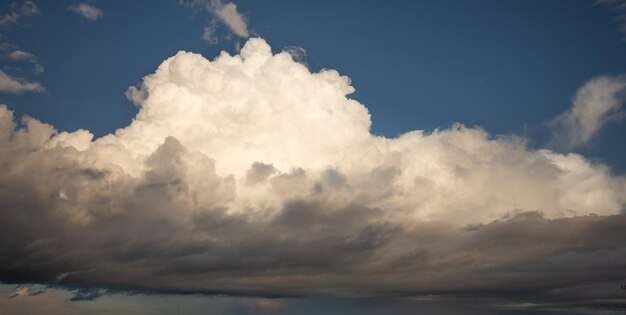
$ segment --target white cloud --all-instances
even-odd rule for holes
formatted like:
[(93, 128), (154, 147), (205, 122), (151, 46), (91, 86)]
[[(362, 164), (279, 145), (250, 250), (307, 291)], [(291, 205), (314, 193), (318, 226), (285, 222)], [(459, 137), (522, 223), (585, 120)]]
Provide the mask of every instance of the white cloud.
[(220, 0), (211, 0), (210, 4), (206, 4), (209, 6), (209, 10), (213, 12), (222, 22), (228, 26), (230, 30), (238, 36), (244, 38), (249, 37), (249, 33), (247, 23), (245, 19), (237, 10), (237, 6), (233, 3), (224, 3)]
[[(39, 62), (37, 56), (29, 52), (20, 49), (16, 49), (11, 52), (5, 55), (10, 59), (14, 61), (21, 62), (25, 62), (33, 64), (33, 72), (38, 75), (44, 72), (44, 66), (38, 63)], [(5, 44), (6, 47), (11, 47), (13, 45)]]
[(28, 82), (12, 77), (0, 69), (0, 92), (14, 93), (31, 92), (42, 92), (45, 90), (39, 83), (35, 82)]
[[(370, 116), (365, 106), (345, 96), (354, 91), (349, 79), (332, 69), (311, 74), (305, 66), (296, 62), (285, 52), (274, 55), (263, 39), (248, 40), (240, 55), (232, 56), (223, 53), (212, 62), (194, 53), (181, 52), (163, 62), (154, 74), (145, 77), (141, 88), (129, 88), (128, 95), (141, 109), (132, 124), (92, 143), (87, 132), (63, 133), (37, 143), (47, 148), (66, 146), (89, 152), (96, 164), (108, 169), (112, 167), (139, 177), (146, 168), (144, 164), (170, 136), (183, 147), (214, 161), (216, 175), (234, 177), (238, 196), (223, 206), (237, 212), (263, 204), (276, 209), (288, 199), (306, 193), (318, 181), (324, 184), (323, 175), (330, 167), (346, 178), (346, 189), (336, 191), (343, 199), (362, 198), (370, 206), (405, 209), (407, 216), (424, 220), (441, 220), (463, 224), (488, 222), (516, 209), (541, 210), (548, 217), (566, 217), (591, 213), (616, 214), (623, 208), (621, 179), (612, 178), (604, 166), (592, 164), (576, 154), (562, 155), (548, 151), (531, 151), (526, 149), (524, 142), (514, 138), (493, 138), (483, 130), (456, 125), (451, 128), (428, 133), (413, 131), (394, 139), (373, 136), (370, 132)], [(614, 95), (621, 85), (606, 77), (590, 81), (578, 94), (573, 110), (557, 120), (576, 144), (586, 141), (599, 127), (616, 103)], [(4, 91), (40, 91), (42, 87), (35, 83), (21, 83), (5, 75)], [(297, 168), (308, 174), (288, 191), (277, 189)], [(265, 165), (270, 172), (254, 180), (254, 189), (246, 185), (256, 166)], [(189, 180), (202, 182), (202, 178), (190, 169)], [(579, 185), (584, 179), (593, 182), (591, 186)], [(588, 198), (589, 194), (604, 198)], [(568, 178), (576, 178), (575, 185)]]
[(215, 34), (217, 30), (217, 25), (216, 20), (226, 25), (232, 33), (242, 38), (248, 38), (250, 34), (247, 23), (246, 18), (238, 12), (236, 4), (232, 3), (225, 3), (221, 0), (190, 0), (188, 1), (181, 1), (183, 4), (194, 7), (201, 7), (211, 14), (213, 18), (204, 29), (203, 35), (203, 39), (212, 44), (217, 43), (217, 37)]
[(551, 146), (563, 149), (573, 149), (587, 144), (601, 129), (607, 122), (623, 118), (623, 113), (621, 108), (626, 99), (626, 78), (622, 77), (613, 77), (605, 76), (591, 80), (578, 90), (575, 97), (571, 108), (557, 117), (549, 124), (552, 129), (552, 133)]
[(11, 24), (16, 23), (23, 17), (28, 17), (36, 15), (42, 13), (38, 7), (33, 1), (28, 0), (21, 3), (15, 2), (11, 3), (10, 8), (10, 12), (4, 14), (0, 14), (0, 25), (7, 25)]
[(36, 63), (37, 61), (37, 57), (31, 53), (21, 50), (16, 50), (10, 53), (9, 53), (8, 57), (13, 60), (21, 60)]
[[(542, 288), (531, 292), (546, 292), (571, 285), (596, 284), (598, 277), (617, 278), (616, 269), (595, 267), (625, 259), (626, 230), (614, 228), (626, 220), (620, 214), (626, 204), (626, 179), (612, 174), (607, 166), (586, 160), (582, 155), (528, 149), (521, 138), (492, 136), (482, 129), (457, 125), (429, 133), (416, 130), (391, 139), (370, 134), (371, 118), (366, 107), (347, 96), (354, 91), (349, 78), (330, 68), (313, 73), (285, 51), (274, 55), (265, 40), (252, 37), (234, 57), (223, 51), (214, 61), (183, 50), (164, 61), (155, 72), (145, 77), (141, 86), (129, 88), (127, 95), (140, 109), (131, 124), (96, 140), (89, 131), (61, 132), (33, 118), (24, 117), (19, 128), (8, 108), (0, 105), (0, 167), (0, 240), (0, 251), (12, 254), (0, 256), (0, 275), (36, 275), (39, 282), (51, 282), (70, 270), (91, 270), (67, 276), (54, 285), (86, 283), (175, 292), (220, 292), (244, 294), (319, 293), (369, 295), (402, 295), (414, 292), (500, 292), (509, 285), (512, 274)], [(610, 257), (598, 250), (608, 233), (615, 244)], [(564, 270), (562, 260), (571, 261)]]
[[(40, 14), (41, 12), (38, 6), (33, 2), (28, 0), (20, 3), (16, 1), (10, 4), (10, 12), (4, 14), (0, 14), (0, 26), (8, 27), (11, 24), (18, 23), (18, 21), (24, 17), (29, 17)], [(42, 65), (38, 64), (38, 58), (31, 53), (20, 49), (16, 46), (10, 43), (2, 41), (2, 34), (0, 34), (0, 56), (7, 58), (14, 61), (22, 61), (30, 63), (34, 65), (34, 73), (38, 74), (42, 73), (44, 69)], [(15, 90), (37, 90), (36, 84), (28, 84), (12, 78), (3, 72), (0, 77), (2, 87), (0, 87), (0, 91)]]
[(78, 14), (87, 19), (92, 21), (96, 21), (102, 17), (104, 12), (100, 9), (90, 4), (86, 3), (79, 3), (81, 4), (70, 6), (68, 9)]
[(207, 26), (204, 29), (202, 38), (206, 41), (211, 44), (216, 44), (218, 41), (218, 36), (216, 35), (217, 29), (217, 24), (216, 20), (211, 20)]
[(33, 71), (35, 74), (39, 74), (43, 73), (44, 69), (43, 65), (39, 64), (39, 58), (33, 54), (29, 52), (19, 49), (10, 44), (4, 44), (0, 49), (0, 53), (7, 50), (13, 50), (9, 53), (2, 54), (14, 61), (19, 62), (25, 62), (33, 64)]

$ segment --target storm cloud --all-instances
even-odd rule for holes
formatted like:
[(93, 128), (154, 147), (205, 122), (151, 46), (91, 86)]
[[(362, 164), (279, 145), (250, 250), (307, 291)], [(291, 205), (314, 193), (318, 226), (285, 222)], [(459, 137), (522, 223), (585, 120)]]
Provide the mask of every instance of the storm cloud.
[[(58, 286), (153, 292), (252, 295), (271, 297), (328, 294), (347, 296), (432, 296), (485, 299), (495, 307), (531, 302), (534, 307), (587, 307), (615, 302), (602, 299), (626, 274), (626, 217), (622, 215), (626, 198), (626, 179), (578, 154), (529, 149), (522, 137), (492, 135), (481, 129), (458, 125), (430, 132), (416, 130), (391, 139), (370, 134), (371, 118), (365, 106), (347, 96), (354, 91), (348, 78), (329, 68), (313, 74), (286, 51), (274, 55), (265, 40), (252, 37), (236, 56), (224, 52), (212, 61), (194, 53), (180, 52), (165, 61), (138, 86), (129, 88), (127, 95), (140, 109), (131, 125), (94, 140), (90, 131), (58, 132), (51, 126), (27, 116), (18, 123), (6, 106), (0, 107), (0, 265), (0, 281), (10, 283), (46, 283)], [(92, 291), (84, 290), (82, 297), (89, 298)]]

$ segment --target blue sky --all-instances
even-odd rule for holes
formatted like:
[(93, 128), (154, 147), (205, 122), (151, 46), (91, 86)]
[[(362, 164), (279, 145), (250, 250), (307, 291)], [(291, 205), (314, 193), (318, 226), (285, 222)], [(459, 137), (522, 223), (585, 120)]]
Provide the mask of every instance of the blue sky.
[[(293, 1), (212, 0), (56, 1), (17, 0), (0, 2), (0, 105), (0, 174), (0, 239), (10, 240), (0, 247), (0, 312), (29, 306), (33, 315), (42, 307), (65, 313), (173, 314), (175, 306), (186, 314), (200, 314), (208, 309), (223, 314), (273, 313), (278, 314), (407, 314), (425, 312), (436, 314), (542, 314), (554, 311), (589, 313), (619, 307), (624, 300), (604, 301), (624, 275), (626, 232), (624, 214), (626, 207), (626, 125), (623, 104), (626, 99), (626, 27), (626, 1), (555, 0)], [(223, 51), (270, 64), (257, 73), (234, 61), (215, 58)], [(35, 117), (9, 128), (9, 110), (17, 122), (24, 115)], [(281, 51), (291, 52), (293, 60), (281, 59)], [(349, 84), (330, 69), (350, 78)], [(372, 117), (369, 131), (365, 107)], [(57, 128), (54, 133), (38, 120)]]

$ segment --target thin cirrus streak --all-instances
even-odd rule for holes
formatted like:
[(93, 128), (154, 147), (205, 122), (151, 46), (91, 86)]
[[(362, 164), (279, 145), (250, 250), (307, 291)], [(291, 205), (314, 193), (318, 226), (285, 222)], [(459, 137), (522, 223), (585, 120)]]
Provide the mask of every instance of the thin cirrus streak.
[[(354, 91), (348, 78), (331, 69), (312, 73), (285, 51), (274, 55), (265, 40), (252, 37), (237, 56), (222, 53), (211, 62), (198, 54), (180, 52), (165, 61), (137, 87), (129, 88), (127, 95), (140, 109), (131, 125), (96, 140), (89, 131), (56, 132), (52, 126), (26, 116), (19, 129), (6, 106), (0, 108), (0, 167), (0, 235), (1, 239), (0, 281), (49, 283), (69, 272), (58, 284), (188, 293), (222, 293), (273, 296), (323, 293), (372, 296), (455, 295), (548, 302), (594, 301), (594, 290), (625, 274), (619, 263), (626, 255), (623, 209), (626, 199), (624, 177), (611, 174), (607, 166), (587, 161), (582, 155), (528, 149), (522, 137), (491, 137), (485, 130), (458, 125), (428, 133), (416, 130), (391, 139), (370, 134), (370, 116), (365, 106), (346, 96)], [(525, 279), (512, 287), (513, 279)]]

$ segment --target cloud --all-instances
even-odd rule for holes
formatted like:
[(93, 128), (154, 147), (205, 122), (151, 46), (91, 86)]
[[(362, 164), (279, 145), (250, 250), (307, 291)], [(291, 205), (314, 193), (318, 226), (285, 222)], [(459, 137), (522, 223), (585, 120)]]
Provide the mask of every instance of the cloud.
[(619, 30), (626, 36), (626, 0), (596, 0), (594, 4), (601, 5), (607, 7), (618, 14), (615, 20), (619, 25)]
[(40, 74), (43, 73), (44, 69), (43, 65), (39, 64), (38, 57), (33, 54), (23, 50), (17, 49), (7, 54), (7, 57), (12, 60), (17, 61), (21, 61), (33, 64), (34, 66), (33, 72), (36, 74)]
[(300, 63), (304, 63), (306, 66), (305, 58), (306, 60), (306, 51), (304, 48), (297, 46), (287, 46), (282, 50), (290, 54), (294, 60)]
[(39, 83), (35, 82), (29, 82), (25, 81), (12, 77), (0, 69), (0, 92), (11, 93), (36, 92), (42, 92), (46, 90)]
[(72, 301), (92, 301), (100, 298), (105, 295), (110, 294), (107, 289), (105, 290), (97, 288), (80, 288), (82, 289), (78, 289), (73, 292), (74, 295), (69, 299)]
[(86, 3), (81, 3), (79, 4), (70, 6), (68, 9), (91, 21), (96, 21), (101, 18), (102, 18), (103, 14), (102, 10), (90, 4)]
[(16, 23), (23, 17), (30, 17), (35, 15), (42, 14), (39, 8), (33, 1), (27, 0), (20, 3), (16, 2), (11, 3), (10, 8), (10, 12), (2, 14), (0, 14), (0, 26), (4, 26)]
[(207, 5), (209, 10), (215, 14), (224, 24), (226, 24), (233, 33), (240, 37), (245, 38), (249, 37), (249, 33), (246, 21), (244, 17), (237, 11), (237, 6), (233, 3), (224, 3), (220, 0), (211, 0)]
[(8, 57), (13, 60), (24, 60), (24, 61), (36, 63), (37, 61), (37, 57), (31, 53), (21, 50), (16, 50), (10, 53), (9, 53)]
[(180, 2), (186, 5), (197, 8), (202, 8), (209, 12), (213, 18), (205, 28), (204, 27), (203, 37), (206, 41), (213, 44), (217, 43), (217, 37), (215, 33), (217, 32), (217, 21), (218, 21), (226, 25), (232, 33), (242, 38), (248, 38), (250, 34), (247, 23), (246, 18), (238, 12), (236, 4), (232, 3), (225, 3), (221, 0), (191, 0)]
[(588, 82), (581, 88), (577, 92), (571, 108), (557, 117), (549, 123), (552, 130), (552, 134), (551, 145), (556, 148), (573, 149), (587, 144), (602, 128), (608, 121), (623, 119), (623, 114), (621, 108), (626, 99), (626, 77), (615, 77), (605, 76), (593, 79)]
[(204, 28), (202, 38), (206, 41), (211, 44), (217, 44), (218, 40), (218, 36), (216, 35), (217, 29), (217, 24), (216, 20), (211, 20), (208, 25)]
[[(0, 26), (8, 27), (11, 24), (17, 23), (22, 18), (41, 14), (41, 11), (35, 3), (31, 1), (25, 1), (20, 4), (17, 2), (12, 2), (10, 6), (10, 12), (5, 14), (0, 14)], [(2, 34), (0, 34), (0, 56), (7, 58), (14, 61), (21, 62), (21, 61), (30, 63), (34, 65), (34, 74), (40, 74), (44, 71), (44, 67), (38, 63), (38, 59), (34, 54), (20, 49), (16, 46), (10, 43), (2, 41)], [(0, 85), (4, 85), (4, 89), (0, 86), (0, 91), (15, 90), (24, 90), (24, 89), (33, 91), (37, 89), (37, 83), (30, 84), (30, 85), (10, 77), (9, 75), (4, 72), (0, 73)]]
[(529, 149), (522, 138), (492, 136), (482, 129), (456, 125), (429, 133), (417, 130), (390, 139), (370, 134), (371, 117), (366, 107), (347, 96), (354, 91), (349, 78), (331, 69), (312, 73), (285, 51), (274, 55), (265, 40), (252, 37), (236, 56), (223, 52), (213, 60), (182, 51), (164, 61), (139, 87), (131, 87), (126, 94), (139, 108), (133, 123), (96, 140), (89, 131), (61, 132), (36, 119), (24, 116), (18, 125), (8, 107), (0, 106), (0, 210), (0, 281), (12, 283), (53, 283), (63, 275), (57, 286), (103, 289), (83, 292), (79, 297), (94, 298), (111, 289), (150, 292), (250, 295), (269, 297), (320, 294), (348, 296), (434, 296), (475, 299), (493, 307), (507, 302), (568, 306), (611, 304), (600, 299), (626, 272), (621, 263), (626, 259), (626, 216), (622, 215), (626, 199), (626, 178), (612, 174), (607, 166), (589, 161), (579, 154)]

